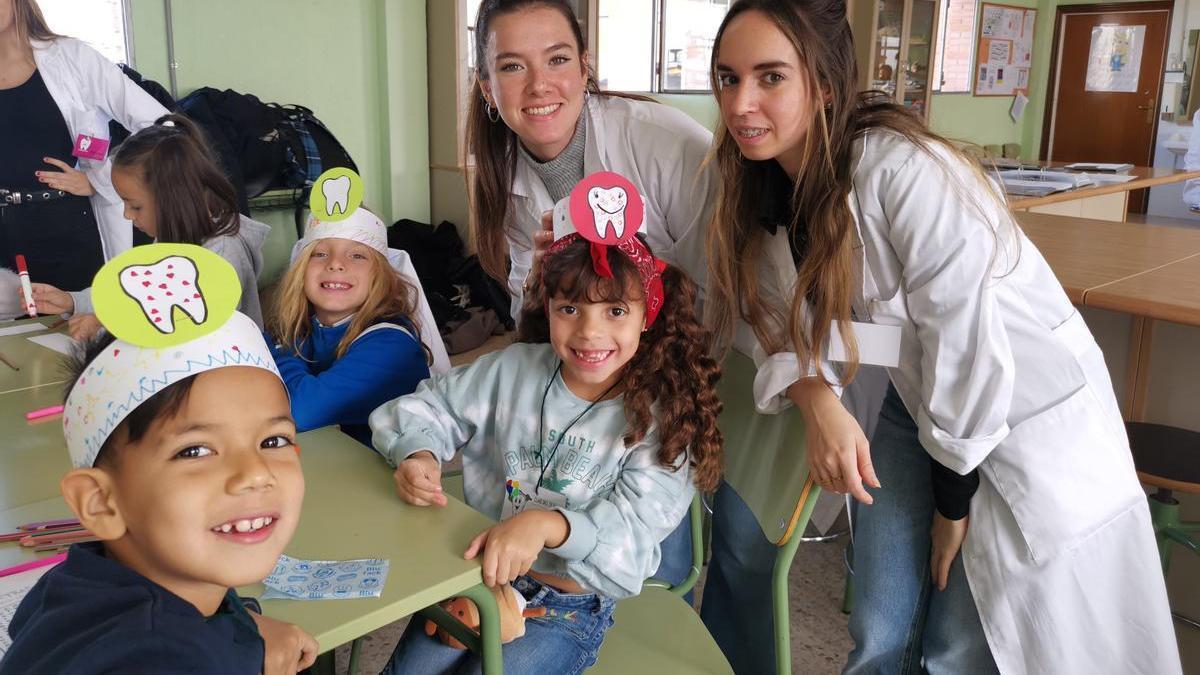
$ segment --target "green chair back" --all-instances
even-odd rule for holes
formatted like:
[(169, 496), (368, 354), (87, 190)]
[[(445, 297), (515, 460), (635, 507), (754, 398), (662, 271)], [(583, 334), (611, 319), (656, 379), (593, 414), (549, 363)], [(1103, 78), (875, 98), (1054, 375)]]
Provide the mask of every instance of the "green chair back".
[(805, 524), (800, 522), (802, 508), (809, 500), (816, 501), (815, 487), (809, 484), (804, 421), (798, 411), (791, 408), (774, 415), (759, 414), (754, 407), (753, 384), (756, 369), (752, 359), (731, 350), (724, 362), (722, 376), (718, 389), (724, 408), (719, 420), (725, 443), (725, 479), (737, 492), (754, 514), (767, 538), (778, 546), (783, 546), (798, 529), (801, 533)]

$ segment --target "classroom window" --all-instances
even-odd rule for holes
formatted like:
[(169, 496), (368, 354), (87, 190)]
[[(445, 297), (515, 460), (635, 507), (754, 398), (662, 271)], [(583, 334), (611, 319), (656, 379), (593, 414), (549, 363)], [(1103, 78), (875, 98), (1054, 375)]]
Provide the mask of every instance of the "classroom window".
[(87, 43), (113, 62), (132, 64), (131, 34), (128, 28), (126, 0), (89, 0), (83, 3), (76, 0), (39, 0), (38, 4), (51, 30), (59, 34), (75, 38)]
[(937, 42), (938, 46), (933, 75), (934, 90), (943, 93), (963, 93), (971, 91), (971, 77), (973, 70), (974, 52), (976, 39), (975, 30), (975, 23), (978, 0), (943, 0), (939, 22)]
[(732, 0), (596, 0), (598, 4), (598, 76), (601, 88), (611, 90), (657, 92), (707, 92), (710, 87), (709, 72), (711, 53), (716, 33)]

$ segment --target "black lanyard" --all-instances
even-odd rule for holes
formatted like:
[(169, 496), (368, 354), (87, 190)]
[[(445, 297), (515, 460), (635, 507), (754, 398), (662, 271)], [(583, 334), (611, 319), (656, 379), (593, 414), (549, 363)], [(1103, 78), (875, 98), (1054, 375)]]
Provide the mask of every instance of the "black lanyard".
[(561, 371), (562, 365), (561, 359), (551, 376), (543, 393), (540, 409), (538, 433), (538, 458), (540, 471), (538, 481), (535, 487), (535, 494), (537, 494), (542, 484), (546, 472), (552, 462), (563, 439), (571, 428), (599, 402), (603, 400), (620, 382), (620, 378), (606, 389), (601, 395), (594, 400), (560, 432), (560, 436), (555, 443), (545, 461), (542, 461), (542, 454), (544, 427), (545, 405), (546, 399), (555, 379)]

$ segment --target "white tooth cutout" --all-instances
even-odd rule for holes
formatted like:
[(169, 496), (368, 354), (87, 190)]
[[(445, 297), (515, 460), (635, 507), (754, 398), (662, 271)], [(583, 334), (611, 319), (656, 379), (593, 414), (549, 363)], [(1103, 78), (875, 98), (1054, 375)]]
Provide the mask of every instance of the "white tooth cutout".
[(624, 188), (617, 186), (609, 189), (594, 187), (589, 190), (587, 197), (588, 204), (592, 211), (596, 230), (601, 238), (606, 238), (610, 223), (617, 237), (623, 236), (625, 224), (625, 213), (628, 197)]
[(169, 334), (174, 332), (173, 308), (178, 307), (197, 324), (203, 323), (207, 315), (207, 307), (203, 296), (196, 283), (198, 272), (194, 261), (181, 256), (169, 256), (152, 265), (130, 265), (119, 272), (119, 281), (123, 291), (138, 303), (150, 324), (161, 333)]
[(321, 192), (325, 199), (326, 216), (333, 216), (336, 211), (342, 214), (347, 213), (351, 183), (350, 176), (343, 175), (333, 178), (329, 178), (323, 181), (321, 187)]

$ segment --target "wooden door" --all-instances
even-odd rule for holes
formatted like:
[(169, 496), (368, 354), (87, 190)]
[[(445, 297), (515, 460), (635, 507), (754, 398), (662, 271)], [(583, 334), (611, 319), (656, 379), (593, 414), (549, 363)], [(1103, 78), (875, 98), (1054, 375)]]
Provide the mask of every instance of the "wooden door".
[[(1106, 5), (1059, 6), (1056, 15), (1050, 89), (1052, 93), (1043, 127), (1042, 160), (1057, 162), (1092, 161), (1152, 166), (1172, 2), (1137, 2)], [(1129, 212), (1144, 212), (1145, 189), (1130, 193)]]

